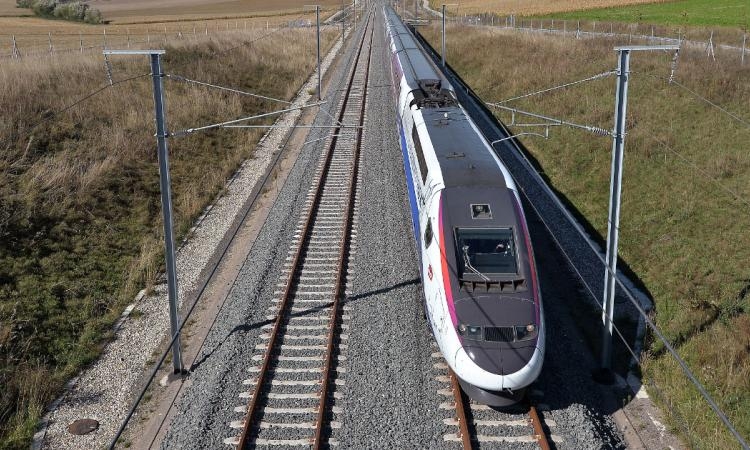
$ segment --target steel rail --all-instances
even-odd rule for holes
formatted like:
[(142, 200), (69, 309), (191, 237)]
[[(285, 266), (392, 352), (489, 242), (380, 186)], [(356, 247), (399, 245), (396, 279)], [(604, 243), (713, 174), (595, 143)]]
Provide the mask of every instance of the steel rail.
[[(449, 376), (455, 403), (455, 409), (459, 430), (458, 434), (461, 439), (463, 450), (473, 450), (476, 440), (472, 438), (471, 427), (469, 422), (467, 413), (468, 407), (464, 399), (457, 377), (453, 371), (449, 369)], [(548, 438), (543, 428), (542, 422), (536, 408), (529, 403), (529, 423), (532, 427), (534, 431), (532, 436), (536, 441), (541, 450), (550, 450), (550, 446)]]
[[(370, 36), (370, 44), (364, 68), (365, 74), (363, 85), (358, 128), (353, 159), (353, 166), (350, 176), (348, 206), (345, 216), (344, 229), (340, 251), (335, 285), (334, 300), (331, 311), (331, 315), (327, 346), (318, 411), (315, 436), (313, 443), (313, 448), (318, 449), (322, 447), (324, 438), (323, 433), (323, 426), (326, 415), (326, 404), (329, 396), (330, 374), (333, 358), (336, 335), (335, 331), (338, 323), (341, 301), (345, 293), (344, 275), (346, 258), (349, 250), (349, 239), (351, 235), (351, 224), (353, 217), (353, 208), (355, 199), (361, 149), (361, 145), (367, 95), (367, 87), (369, 79), (369, 71), (372, 52), (372, 43), (374, 31), (371, 21), (371, 16), (369, 14), (359, 51), (361, 53), (368, 27)], [(357, 63), (359, 67), (359, 53)]]
[[(288, 273), (281, 297), (278, 313), (272, 329), (264, 358), (255, 384), (255, 388), (247, 411), (242, 432), (237, 444), (237, 449), (244, 449), (248, 444), (253, 426), (253, 420), (258, 411), (262, 387), (266, 382), (277, 341), (281, 334), (280, 332), (283, 320), (288, 311), (294, 280), (300, 268), (300, 264), (307, 240), (310, 235), (314, 219), (323, 194), (323, 189), (333, 157), (339, 133), (334, 132), (331, 141), (327, 147), (324, 156), (324, 164), (316, 181), (313, 200), (307, 212), (302, 229), (303, 233), (292, 260), (291, 268)], [(357, 57), (352, 65), (351, 71), (348, 77), (347, 87), (338, 116), (337, 122), (341, 123), (343, 119), (356, 72), (364, 40), (364, 32), (357, 51)], [(318, 422), (316, 426), (316, 440), (319, 433), (322, 423)]]
[(538, 414), (536, 407), (532, 405), (529, 405), (529, 411), (530, 421), (535, 433), (534, 436), (541, 450), (550, 450), (549, 442), (543, 428), (542, 423)]
[(449, 375), (451, 384), (451, 388), (454, 396), (456, 412), (460, 436), (464, 450), (473, 450), (474, 446), (471, 437), (462, 391), (456, 375), (453, 371), (449, 369)]

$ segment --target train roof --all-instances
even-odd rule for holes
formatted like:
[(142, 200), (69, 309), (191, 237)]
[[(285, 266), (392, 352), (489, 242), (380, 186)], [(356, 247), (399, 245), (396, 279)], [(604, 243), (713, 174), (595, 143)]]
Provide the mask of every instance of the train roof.
[(487, 188), (507, 188), (504, 175), (497, 162), (486, 145), (486, 140), (473, 128), (469, 119), (461, 107), (450, 107), (435, 109), (420, 109), (422, 116), (440, 166), (445, 187), (479, 186)]
[(412, 90), (416, 102), (420, 108), (431, 107), (440, 107), (457, 104), (452, 87), (449, 82), (424, 53), (422, 47), (392, 9), (386, 7), (386, 16), (395, 48), (395, 52), (398, 56), (403, 72), (408, 84)]

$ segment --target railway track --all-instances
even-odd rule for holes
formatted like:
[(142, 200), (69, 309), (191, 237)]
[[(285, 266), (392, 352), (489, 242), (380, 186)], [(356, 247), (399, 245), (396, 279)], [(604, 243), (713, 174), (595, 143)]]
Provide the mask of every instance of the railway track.
[(470, 401), (463, 393), (455, 375), (448, 367), (439, 351), (435, 351), (432, 356), (436, 362), (432, 366), (439, 374), (435, 377), (444, 387), (437, 392), (446, 400), (440, 404), (440, 408), (455, 413), (452, 417), (444, 419), (444, 424), (456, 431), (443, 435), (444, 442), (453, 442), (461, 445), (464, 450), (471, 450), (479, 448), (538, 448), (542, 450), (548, 450), (561, 441), (559, 437), (545, 432), (545, 425), (552, 429), (555, 425), (554, 421), (548, 420), (543, 423), (536, 407), (530, 404), (522, 406), (517, 413), (503, 411)]
[(344, 383), (343, 377), (348, 324), (347, 306), (342, 304), (349, 261), (356, 251), (356, 205), (359, 159), (369, 76), (374, 21), (370, 13), (367, 18), (365, 30), (361, 34), (345, 91), (340, 100), (337, 120), (339, 125), (327, 140), (325, 151), (318, 166), (315, 181), (307, 195), (305, 209), (290, 245), (288, 257), (279, 279), (268, 318), (274, 322), (266, 326), (252, 360), (259, 363), (248, 369), (250, 376), (244, 383), (249, 389), (240, 396), (248, 400), (248, 405), (234, 409), (245, 416), (229, 425), (240, 435), (225, 439), (225, 443), (240, 448), (275, 446), (320, 448), (338, 444), (329, 437), (331, 430), (341, 426), (331, 419), (335, 413), (336, 386)]

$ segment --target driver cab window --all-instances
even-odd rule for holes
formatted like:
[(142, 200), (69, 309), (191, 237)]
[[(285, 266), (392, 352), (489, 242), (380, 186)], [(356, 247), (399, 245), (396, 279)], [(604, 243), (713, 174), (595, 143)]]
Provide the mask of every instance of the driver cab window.
[(457, 228), (456, 237), (458, 264), (462, 274), (474, 274), (487, 276), (493, 274), (499, 275), (518, 274), (516, 251), (512, 228), (481, 229), (477, 228)]

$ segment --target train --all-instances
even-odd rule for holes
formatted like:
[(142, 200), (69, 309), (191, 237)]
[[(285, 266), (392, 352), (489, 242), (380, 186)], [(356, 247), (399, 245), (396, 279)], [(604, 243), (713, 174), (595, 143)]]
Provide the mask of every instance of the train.
[(518, 190), (509, 172), (458, 100), (454, 88), (429, 57), (411, 32), (391, 7), (384, 6), (385, 40), (389, 51), (392, 86), (397, 110), (396, 117), (424, 295), (424, 314), (441, 353), (466, 394), (475, 401), (492, 406), (507, 406), (521, 402), (527, 388), (540, 375), (545, 352), (544, 312), (532, 245)]

